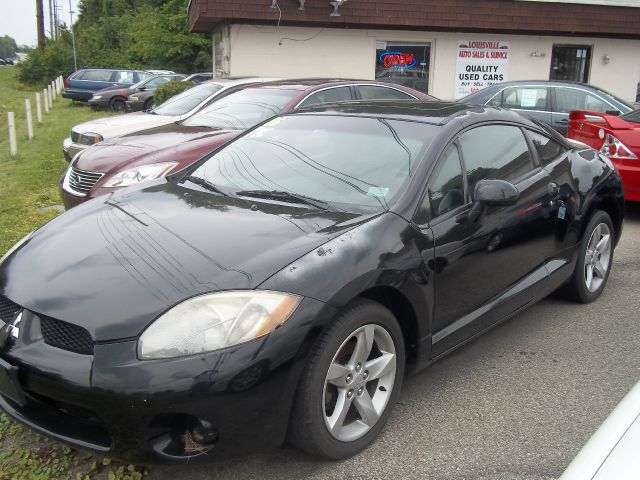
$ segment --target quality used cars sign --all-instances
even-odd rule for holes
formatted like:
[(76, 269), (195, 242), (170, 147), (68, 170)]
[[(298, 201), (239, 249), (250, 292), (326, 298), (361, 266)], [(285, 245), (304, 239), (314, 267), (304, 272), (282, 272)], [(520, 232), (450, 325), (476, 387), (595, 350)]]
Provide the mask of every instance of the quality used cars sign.
[(458, 99), (496, 83), (507, 81), (510, 56), (510, 42), (470, 39), (472, 40), (459, 40), (457, 54), (455, 88), (454, 97)]

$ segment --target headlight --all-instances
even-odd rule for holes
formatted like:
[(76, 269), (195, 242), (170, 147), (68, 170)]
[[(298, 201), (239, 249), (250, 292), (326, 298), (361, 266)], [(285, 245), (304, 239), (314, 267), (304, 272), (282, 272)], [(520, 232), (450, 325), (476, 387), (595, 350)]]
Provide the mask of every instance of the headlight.
[(129, 100), (133, 102), (136, 102), (140, 99), (136, 96), (131, 96), (130, 98), (129, 96)]
[(30, 232), (9, 249), (0, 259), (0, 264), (2, 264), (5, 260), (7, 258), (16, 250), (32, 237), (35, 231), (35, 230), (31, 232)]
[(301, 296), (269, 291), (229, 291), (194, 297), (174, 307), (155, 321), (141, 336), (138, 343), (138, 356), (142, 359), (168, 358), (192, 355), (216, 350), (249, 341), (266, 335), (285, 322), (295, 310), (301, 301)]
[(100, 95), (93, 95), (92, 98), (94, 100), (98, 100), (102, 98), (102, 96)]
[(103, 138), (100, 134), (89, 132), (85, 133), (84, 133), (79, 136), (79, 141), (78, 143), (85, 145), (93, 145), (98, 143), (102, 141), (104, 139)]
[(164, 162), (161, 163), (146, 165), (129, 169), (115, 175), (104, 184), (104, 187), (124, 187), (134, 185), (146, 181), (161, 177), (169, 173), (177, 164), (177, 162)]

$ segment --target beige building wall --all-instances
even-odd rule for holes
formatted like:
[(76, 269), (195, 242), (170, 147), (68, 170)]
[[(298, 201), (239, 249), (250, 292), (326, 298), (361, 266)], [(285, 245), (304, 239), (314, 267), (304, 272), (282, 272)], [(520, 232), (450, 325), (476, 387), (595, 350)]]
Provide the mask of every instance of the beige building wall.
[[(224, 73), (234, 76), (255, 75), (286, 78), (307, 77), (333, 77), (373, 79), (375, 75), (375, 61), (376, 41), (398, 41), (431, 43), (430, 94), (443, 99), (453, 99), (458, 40), (466, 39), (493, 41), (499, 40), (511, 42), (511, 58), (509, 66), (509, 80), (549, 79), (552, 44), (589, 45), (593, 47), (589, 83), (607, 90), (628, 101), (634, 101), (640, 76), (640, 40), (483, 34), (315, 28), (309, 27), (283, 27), (234, 24), (230, 26), (224, 50), (228, 53)], [(608, 63), (603, 60), (606, 54)]]

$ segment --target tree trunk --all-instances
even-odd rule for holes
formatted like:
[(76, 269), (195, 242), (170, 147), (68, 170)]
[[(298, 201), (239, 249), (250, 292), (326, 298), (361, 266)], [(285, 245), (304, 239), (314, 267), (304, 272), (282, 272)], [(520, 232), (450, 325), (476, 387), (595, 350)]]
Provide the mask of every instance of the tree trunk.
[(45, 38), (44, 19), (43, 4), (43, 0), (36, 0), (36, 8), (37, 24), (38, 44), (38, 48), (43, 52), (45, 48)]

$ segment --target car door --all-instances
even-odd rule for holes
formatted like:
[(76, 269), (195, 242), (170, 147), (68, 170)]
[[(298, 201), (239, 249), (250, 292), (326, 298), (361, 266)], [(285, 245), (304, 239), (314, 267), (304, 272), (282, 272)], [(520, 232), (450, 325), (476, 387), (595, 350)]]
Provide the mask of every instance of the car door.
[[(544, 282), (548, 277), (544, 262), (552, 248), (555, 220), (546, 207), (550, 201), (549, 184), (553, 183), (547, 171), (539, 166), (523, 132), (518, 126), (498, 124), (492, 125), (485, 124), (465, 131), (445, 150), (429, 182), (422, 209), (430, 212), (429, 228), (434, 240), (434, 257), (427, 262), (435, 276), (435, 286), (432, 330), (433, 351), (434, 357), (441, 354), (533, 301), (536, 294), (536, 286)], [(500, 179), (514, 183), (520, 195), (515, 204), (506, 206), (486, 206), (478, 218), (470, 216), (475, 185), (480, 179)]]
[(551, 111), (549, 89), (543, 85), (528, 85), (526, 86), (517, 86), (509, 87), (504, 89), (488, 101), (487, 105), (500, 107), (515, 110), (527, 116), (541, 121), (550, 124), (552, 120)]
[(603, 99), (596, 95), (583, 89), (575, 87), (553, 87), (552, 97), (554, 101), (554, 106), (552, 116), (552, 127), (566, 137), (567, 133), (569, 120), (569, 114), (571, 110), (588, 110), (600, 112), (617, 111), (619, 112), (617, 108)]
[(328, 103), (350, 101), (354, 99), (352, 89), (349, 85), (341, 85), (339, 86), (327, 87), (313, 92), (304, 98), (295, 108), (301, 108), (313, 105)]

